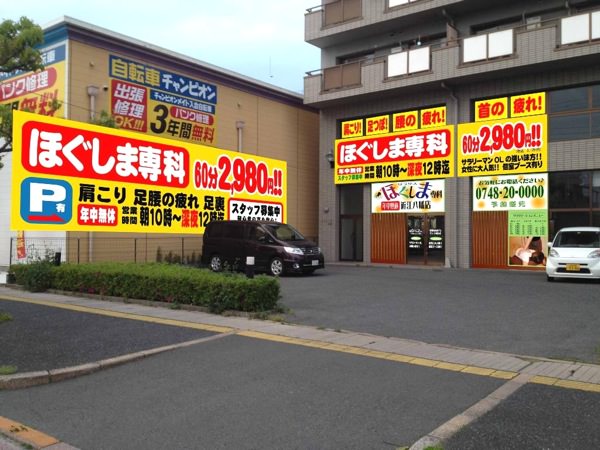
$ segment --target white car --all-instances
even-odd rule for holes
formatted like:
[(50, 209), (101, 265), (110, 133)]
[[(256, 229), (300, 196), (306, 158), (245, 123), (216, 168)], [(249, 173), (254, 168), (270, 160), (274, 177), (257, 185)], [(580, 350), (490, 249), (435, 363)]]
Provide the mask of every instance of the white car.
[(556, 278), (600, 279), (600, 227), (571, 227), (561, 229), (556, 235), (553, 241), (549, 246), (549, 254), (547, 258), (546, 271), (548, 281), (552, 281)]

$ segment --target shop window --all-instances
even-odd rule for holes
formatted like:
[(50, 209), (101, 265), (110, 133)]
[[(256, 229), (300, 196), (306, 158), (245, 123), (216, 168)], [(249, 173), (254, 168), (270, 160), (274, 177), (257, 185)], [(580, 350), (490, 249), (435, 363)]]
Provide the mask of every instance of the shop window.
[(585, 139), (590, 137), (589, 114), (579, 114), (575, 115), (549, 116), (549, 141), (555, 141)]
[(585, 226), (591, 226), (590, 210), (586, 211), (578, 211), (566, 212), (562, 211), (558, 212), (554, 211), (550, 213), (550, 235), (549, 239), (552, 239), (559, 230), (566, 227)]
[(363, 185), (359, 184), (347, 185), (340, 188), (340, 214), (345, 215), (362, 215), (363, 213), (362, 201), (363, 189)]
[(590, 208), (590, 200), (589, 196), (590, 190), (590, 172), (563, 172), (561, 173), (551, 173), (549, 177), (550, 192), (549, 205), (550, 209), (575, 208)]
[(600, 208), (600, 171), (595, 171), (592, 175), (592, 208)]
[(600, 85), (565, 89), (554, 91), (548, 93), (549, 133), (549, 141), (555, 141), (600, 138)]
[(551, 240), (559, 229), (569, 226), (600, 226), (600, 171), (581, 171), (579, 172), (550, 172), (549, 179), (550, 196), (549, 200), (550, 228)]
[(551, 113), (582, 110), (590, 108), (589, 107), (588, 87), (584, 87), (582, 88), (574, 88), (555, 91), (550, 92), (549, 99), (549, 112)]
[(592, 138), (596, 138), (600, 137), (600, 112), (596, 112), (591, 114), (591, 136)]
[(592, 107), (595, 108), (600, 108), (600, 85), (597, 85), (592, 87)]

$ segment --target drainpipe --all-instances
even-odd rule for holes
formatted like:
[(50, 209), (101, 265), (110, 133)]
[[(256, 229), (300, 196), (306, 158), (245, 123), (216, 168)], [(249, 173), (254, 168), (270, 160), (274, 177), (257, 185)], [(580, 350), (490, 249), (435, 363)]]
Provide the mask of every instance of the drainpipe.
[[(99, 93), (99, 86), (89, 85), (87, 87), (87, 92), (89, 99), (89, 116), (90, 122), (93, 122), (95, 119), (96, 99)], [(88, 237), (88, 262), (93, 262), (93, 246), (94, 236), (93, 232), (89, 232)]]
[(236, 127), (237, 131), (238, 139), (237, 151), (241, 153), (242, 152), (243, 144), (242, 146), (243, 130), (245, 125), (244, 121), (238, 120), (240, 121), (236, 121)]
[(99, 93), (99, 86), (89, 85), (87, 87), (87, 94), (89, 98), (89, 108), (90, 120), (92, 123), (95, 119), (96, 99)]
[[(455, 244), (455, 250), (456, 260), (455, 265), (457, 269), (459, 266), (459, 229), (458, 225), (459, 209), (459, 181), (460, 179), (457, 175), (455, 186), (455, 209), (457, 217), (456, 223)], [(443, 82), (441, 82), (441, 87), (447, 91), (448, 91), (450, 97), (453, 101), (453, 111), (454, 121), (456, 125), (459, 123), (459, 103), (458, 99), (455, 94), (454, 90)], [(454, 157), (454, 166), (458, 169), (458, 150), (456, 150)]]

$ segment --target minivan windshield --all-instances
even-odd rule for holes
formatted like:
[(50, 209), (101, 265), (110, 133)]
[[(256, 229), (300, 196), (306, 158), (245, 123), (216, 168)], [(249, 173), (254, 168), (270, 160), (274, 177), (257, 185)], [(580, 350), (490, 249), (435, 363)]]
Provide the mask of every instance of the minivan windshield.
[(596, 248), (600, 247), (600, 233), (593, 231), (562, 231), (557, 235), (553, 247), (569, 247)]
[(305, 240), (304, 236), (299, 232), (289, 225), (285, 224), (265, 224), (265, 227), (277, 238), (284, 241), (298, 241)]

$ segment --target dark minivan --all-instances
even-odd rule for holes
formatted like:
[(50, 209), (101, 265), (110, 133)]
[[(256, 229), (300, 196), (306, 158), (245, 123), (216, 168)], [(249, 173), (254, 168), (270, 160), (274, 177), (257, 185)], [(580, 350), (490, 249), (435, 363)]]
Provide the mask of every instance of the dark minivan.
[(320, 249), (315, 243), (304, 238), (301, 233), (289, 225), (277, 222), (259, 221), (212, 221), (207, 224), (203, 238), (202, 263), (209, 266), (213, 271), (221, 271), (226, 264), (233, 268), (242, 269), (246, 267), (246, 257), (254, 257), (255, 270), (267, 272), (275, 276), (281, 275), (285, 273), (312, 273), (317, 269), (324, 268), (324, 258)]

